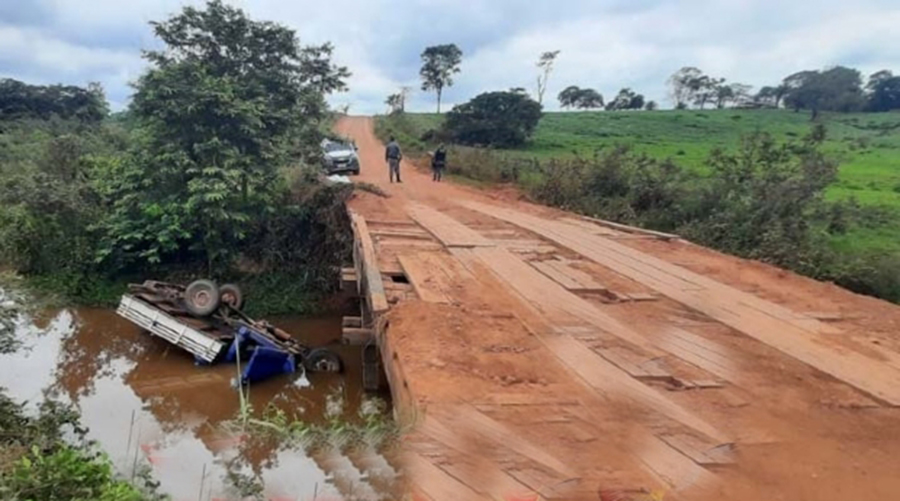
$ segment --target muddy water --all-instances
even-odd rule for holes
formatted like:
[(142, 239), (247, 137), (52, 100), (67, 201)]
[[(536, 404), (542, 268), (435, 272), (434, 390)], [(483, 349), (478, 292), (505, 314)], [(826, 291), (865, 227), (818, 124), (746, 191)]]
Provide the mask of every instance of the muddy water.
[[(138, 466), (149, 467), (161, 490), (176, 500), (242, 499), (242, 492), (260, 491), (259, 499), (389, 499), (395, 488), (393, 463), (377, 453), (322, 451), (309, 454), (298, 448), (290, 448), (235, 431), (235, 426), (227, 426), (239, 412), (239, 396), (231, 384), (237, 370), (230, 364), (207, 367), (195, 366), (191, 356), (159, 339), (151, 337), (109, 310), (80, 308), (46, 312), (39, 317), (20, 319), (15, 330), (23, 346), (14, 353), (0, 356), (0, 384), (14, 398), (36, 404), (46, 397), (73, 404), (80, 411), (82, 424), (89, 428), (88, 438), (96, 440), (126, 477)], [(250, 387), (250, 402), (257, 415), (270, 404), (301, 420), (319, 422), (335, 414), (348, 421), (359, 421), (360, 406), (370, 406), (374, 398), (361, 390), (360, 350), (350, 347), (338, 347), (347, 367), (344, 374), (283, 375)], [(270, 318), (273, 323), (309, 343), (319, 345), (340, 339), (340, 316), (320, 319)], [(255, 486), (240, 490), (241, 485)]]

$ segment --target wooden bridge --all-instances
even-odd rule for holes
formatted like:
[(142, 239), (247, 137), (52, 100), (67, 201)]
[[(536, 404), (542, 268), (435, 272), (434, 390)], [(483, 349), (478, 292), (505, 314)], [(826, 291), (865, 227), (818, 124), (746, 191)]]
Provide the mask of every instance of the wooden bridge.
[[(378, 183), (389, 195), (360, 194), (349, 203), (354, 237), (354, 266), (344, 277), (358, 286), (364, 302), (362, 318), (347, 321), (347, 341), (376, 343), (390, 387), (398, 419), (412, 430), (403, 438), (404, 464), (412, 492), (421, 499), (836, 499), (851, 486), (859, 499), (888, 499), (900, 486), (894, 459), (900, 450), (900, 343), (897, 338), (900, 308), (766, 266), (715, 253), (666, 234), (648, 232), (530, 205), (500, 191), (491, 195), (459, 186), (434, 183), (405, 164), (404, 184), (389, 185), (380, 167), (381, 151), (367, 119), (347, 119), (338, 125), (360, 145), (366, 181)], [(872, 482), (861, 482), (856, 467), (864, 468)]]

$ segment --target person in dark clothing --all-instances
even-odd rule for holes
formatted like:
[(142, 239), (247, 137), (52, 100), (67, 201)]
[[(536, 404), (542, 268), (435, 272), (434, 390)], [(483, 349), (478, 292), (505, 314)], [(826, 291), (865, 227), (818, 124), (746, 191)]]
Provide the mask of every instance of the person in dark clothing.
[(385, 159), (389, 166), (389, 170), (390, 182), (393, 183), (395, 176), (398, 183), (402, 182), (400, 178), (400, 164), (402, 157), (402, 152), (394, 137), (392, 135), (385, 151)]
[(439, 182), (442, 181), (442, 175), (446, 165), (446, 150), (443, 144), (436, 149), (432, 158), (433, 181)]

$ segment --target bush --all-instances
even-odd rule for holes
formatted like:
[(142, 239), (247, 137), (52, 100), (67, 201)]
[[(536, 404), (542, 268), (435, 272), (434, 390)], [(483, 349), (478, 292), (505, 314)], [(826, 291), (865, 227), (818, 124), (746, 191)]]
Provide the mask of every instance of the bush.
[(448, 135), (458, 144), (500, 147), (513, 147), (522, 145), (531, 137), (541, 117), (541, 105), (522, 92), (516, 91), (501, 92), (482, 93), (467, 103), (456, 106), (446, 115), (445, 129)]
[(36, 446), (31, 449), (30, 453), (14, 463), (12, 470), (3, 480), (3, 489), (12, 500), (54, 500), (141, 501), (145, 499), (144, 495), (132, 485), (114, 478), (111, 464), (105, 456), (86, 452), (63, 445), (52, 452), (44, 453)]
[[(20, 406), (0, 391), (0, 456), (0, 498), (15, 501), (45, 500), (50, 501), (88, 500), (111, 501), (137, 501), (164, 499), (155, 493), (157, 484), (144, 474), (137, 475), (142, 487), (117, 479), (112, 466), (106, 455), (97, 452), (92, 445), (84, 440), (85, 430), (78, 425), (77, 414), (70, 408), (48, 401), (41, 404), (39, 414), (35, 417), (28, 416)], [(63, 435), (73, 431), (74, 443), (63, 441)]]

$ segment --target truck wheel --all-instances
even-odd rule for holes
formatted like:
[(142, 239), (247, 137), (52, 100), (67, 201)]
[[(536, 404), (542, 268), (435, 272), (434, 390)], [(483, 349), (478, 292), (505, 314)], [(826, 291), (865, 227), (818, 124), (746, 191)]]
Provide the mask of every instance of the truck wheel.
[(342, 371), (342, 360), (337, 354), (330, 350), (325, 348), (317, 348), (310, 351), (303, 362), (306, 369), (315, 372), (332, 372), (337, 373)]
[(244, 296), (240, 288), (234, 284), (225, 284), (219, 287), (219, 294), (221, 302), (228, 305), (234, 309), (239, 310), (244, 306)]
[(193, 315), (200, 317), (204, 317), (210, 315), (218, 309), (220, 302), (220, 295), (219, 290), (215, 282), (209, 280), (201, 279), (193, 282), (186, 287), (184, 294), (184, 303), (187, 310)]

